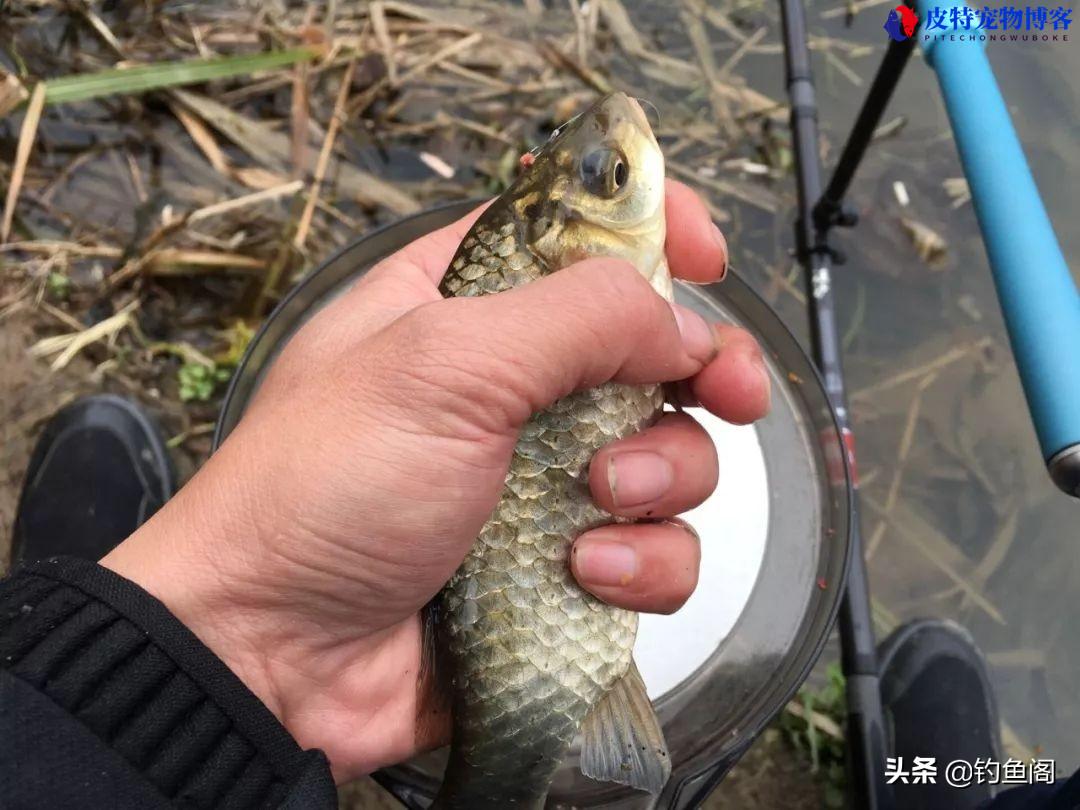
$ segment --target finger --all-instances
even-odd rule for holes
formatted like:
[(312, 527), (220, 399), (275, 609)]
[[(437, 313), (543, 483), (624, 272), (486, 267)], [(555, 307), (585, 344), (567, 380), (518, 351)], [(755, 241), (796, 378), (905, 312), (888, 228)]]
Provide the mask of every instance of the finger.
[(330, 303), (320, 315), (320, 320), (329, 321), (335, 313), (350, 332), (373, 333), (420, 304), (440, 300), (441, 296), (437, 288), (460, 242), (490, 201), (474, 209), (457, 221), (420, 237), (378, 263), (340, 298)]
[(632, 517), (671, 517), (701, 504), (715, 489), (718, 478), (718, 466), (716, 450), (711, 438), (702, 426), (686, 414), (665, 414), (655, 425), (638, 434), (609, 444), (596, 453), (590, 465), (589, 476), (590, 489), (597, 505), (613, 514)]
[(771, 408), (771, 381), (761, 348), (756, 339), (745, 330), (731, 325), (714, 324), (713, 328), (719, 347), (716, 356), (701, 372), (677, 385), (679, 403), (685, 407), (700, 405), (722, 419), (733, 424), (748, 424), (764, 417)]
[(697, 536), (685, 523), (673, 521), (655, 523), (613, 524), (585, 533), (573, 545), (571, 555), (571, 570), (580, 585), (604, 602), (621, 608), (652, 613), (672, 613), (684, 604), (696, 587), (700, 562), (700, 545)]
[(475, 222), (493, 200), (489, 200), (478, 206), (456, 221), (419, 237), (379, 263), (367, 274), (363, 283), (369, 283), (388, 275), (393, 276), (408, 270), (419, 270), (427, 280), (436, 285), (441, 281), (460, 243)]
[(665, 209), (667, 229), (665, 249), (672, 276), (696, 283), (718, 282), (726, 273), (729, 255), (726, 241), (719, 229), (712, 221), (710, 214), (698, 194), (682, 183), (669, 179), (666, 183)]
[(515, 407), (518, 418), (523, 407), (534, 413), (568, 393), (612, 380), (627, 383), (665, 382), (695, 375), (715, 356), (715, 334), (700, 315), (662, 299), (630, 264), (617, 259), (595, 258), (584, 261), (528, 285), (491, 296), (449, 299), (414, 311), (398, 322), (401, 328), (414, 330), (399, 339), (415, 347), (414, 355), (428, 363), (427, 351), (442, 363), (467, 360), (469, 376), (476, 383), (512, 396), (502, 404)]
[(472, 226), (493, 200), (488, 200), (453, 223), (423, 236), (403, 248), (391, 258), (410, 262), (421, 269), (428, 278), (436, 284), (440, 282), (460, 244)]

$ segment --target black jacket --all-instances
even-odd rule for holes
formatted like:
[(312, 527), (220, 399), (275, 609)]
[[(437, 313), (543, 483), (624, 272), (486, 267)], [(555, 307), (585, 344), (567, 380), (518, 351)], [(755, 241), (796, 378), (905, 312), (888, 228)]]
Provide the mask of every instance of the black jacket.
[(0, 582), (0, 809), (9, 810), (48, 808), (301, 808), (313, 810), (338, 806), (327, 758), (319, 751), (303, 751), (271, 713), (232, 672), (158, 601), (133, 583), (94, 563), (61, 558), (27, 565)]

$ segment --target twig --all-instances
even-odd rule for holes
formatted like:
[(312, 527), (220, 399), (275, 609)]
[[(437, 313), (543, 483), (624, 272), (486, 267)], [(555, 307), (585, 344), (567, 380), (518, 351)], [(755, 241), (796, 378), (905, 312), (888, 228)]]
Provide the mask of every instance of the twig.
[(203, 153), (214, 169), (222, 174), (228, 174), (230, 169), (228, 160), (206, 125), (197, 117), (176, 103), (170, 103), (170, 108), (185, 129), (196, 145)]
[(28, 103), (21, 129), (4, 209), (2, 225), (0, 225), (0, 244), (6, 243), (10, 234), (16, 205), (25, 176), (26, 169), (35, 139), (45, 99), (46, 84), (42, 81), (35, 86)]
[(37, 307), (58, 321), (74, 331), (82, 331), (86, 326), (68, 313), (44, 300), (43, 300), (37, 303)]
[(890, 2), (893, 0), (859, 0), (843, 7), (837, 7), (823, 11), (819, 16), (823, 19), (828, 19), (856, 14), (860, 11)]
[(548, 40), (539, 40), (536, 47), (540, 54), (555, 67), (566, 70), (576, 76), (585, 84), (600, 93), (605, 94), (612, 92), (612, 86), (605, 78), (598, 73), (569, 55), (562, 52), (555, 44)]
[(241, 254), (168, 248), (160, 248), (151, 250), (128, 262), (107, 277), (104, 283), (111, 288), (116, 288), (143, 271), (149, 271), (159, 275), (187, 275), (195, 271), (233, 270), (244, 272), (253, 272), (265, 269), (267, 265), (265, 260)]
[(712, 51), (711, 43), (705, 30), (705, 26), (699, 10), (695, 14), (688, 8), (683, 8), (680, 13), (684, 28), (697, 57), (701, 72), (706, 82), (709, 100), (718, 124), (728, 137), (734, 137), (735, 133), (734, 123), (728, 103), (731, 99), (725, 96), (721, 88), (725, 84), (719, 77)]
[(914, 379), (920, 378), (932, 371), (938, 370), (973, 353), (984, 349), (993, 343), (992, 338), (982, 338), (966, 345), (955, 347), (929, 362), (897, 374), (878, 382), (857, 390), (851, 396), (851, 400), (864, 398), (870, 395), (902, 385)]
[(190, 250), (173, 248), (164, 248), (156, 251), (148, 266), (156, 272), (171, 275), (177, 274), (169, 268), (182, 267), (216, 269), (229, 269), (255, 271), (265, 268), (266, 264), (265, 260), (240, 254)]
[(200, 208), (190, 214), (187, 219), (188, 224), (205, 220), (244, 207), (294, 194), (301, 190), (305, 184), (300, 180), (296, 180), (263, 190)]
[(778, 202), (774, 195), (762, 189), (737, 185), (718, 179), (706, 177), (681, 164), (669, 161), (668, 170), (672, 173), (683, 177), (693, 183), (697, 183), (738, 199), (769, 213), (775, 213), (778, 208)]
[(395, 85), (400, 86), (422, 74), (434, 66), (439, 65), (460, 53), (468, 50), (480, 42), (483, 36), (480, 32), (475, 32), (445, 47), (419, 62), (399, 77)]
[(383, 54), (387, 70), (387, 77), (392, 84), (396, 84), (398, 80), (398, 71), (394, 45), (390, 35), (385, 13), (385, 4), (380, 0), (376, 0), (368, 6), (368, 17), (371, 22), (373, 32)]
[(137, 162), (129, 149), (125, 147), (124, 151), (135, 194), (137, 199), (140, 204), (146, 203), (148, 197)]
[(73, 242), (41, 240), (37, 241), (11, 242), (0, 246), (0, 253), (11, 252), (23, 252), (42, 253), (52, 255), (59, 253), (67, 253), (73, 256), (116, 259), (123, 255), (123, 250), (118, 247), (106, 245), (83, 245)]
[(14, 109), (22, 104), (28, 96), (28, 92), (16, 76), (0, 68), (0, 117), (4, 117)]
[(116, 314), (80, 331), (41, 339), (28, 349), (32, 357), (44, 357), (60, 352), (50, 366), (51, 370), (56, 371), (64, 367), (85, 347), (103, 338), (114, 338), (126, 326), (130, 323), (132, 314), (138, 306), (138, 299), (132, 301)]
[(295, 65), (293, 71), (293, 79), (290, 110), (292, 147), (291, 151), (292, 175), (298, 178), (303, 176), (307, 160), (308, 131), (309, 113), (307, 90), (310, 70), (307, 62)]
[(921, 409), (923, 393), (937, 379), (938, 371), (931, 371), (919, 383), (909, 406), (904, 427), (896, 454), (894, 473), (887, 494), (883, 512), (866, 548), (866, 556), (868, 560), (873, 558), (887, 528), (889, 518), (897, 500), (905, 469), (905, 464), (914, 439), (915, 429)]
[[(575, 45), (577, 62), (581, 65), (587, 67), (589, 46), (587, 28), (588, 30), (588, 24), (582, 11), (580, 0), (569, 0), (569, 4), (575, 24)], [(591, 9), (594, 4), (589, 4)]]
[(737, 42), (745, 42), (747, 36), (738, 26), (734, 24), (726, 14), (717, 7), (711, 4), (705, 3), (703, 13), (707, 21), (715, 27), (725, 33)]
[(503, 92), (511, 92), (515, 90), (515, 85), (453, 62), (445, 62), (437, 66), (438, 70), (449, 73), (460, 78)]
[(79, 3), (79, 11), (84, 17), (88, 23), (107, 45), (113, 50), (116, 55), (122, 59), (126, 59), (127, 55), (123, 47), (115, 35), (98, 15), (93, 10), (88, 3)]
[(147, 349), (152, 356), (167, 354), (175, 356), (187, 363), (202, 365), (211, 368), (215, 366), (214, 361), (203, 353), (187, 342), (176, 342), (160, 341), (148, 345)]
[(717, 80), (724, 80), (734, 69), (746, 54), (751, 51), (764, 36), (767, 32), (767, 28), (763, 25), (749, 38), (745, 40), (725, 62), (719, 69), (716, 74)]
[(812, 724), (820, 731), (828, 736), (840, 741), (844, 740), (843, 729), (831, 718), (819, 712), (812, 710), (808, 712), (799, 700), (790, 700), (785, 707), (785, 711)]
[[(285, 172), (289, 161), (290, 143), (288, 137), (264, 124), (242, 115), (212, 99), (177, 89), (173, 94), (187, 109), (199, 115), (211, 126), (227, 137), (256, 160), (267, 164), (269, 169), (276, 172)], [(340, 186), (366, 204), (383, 206), (397, 214), (414, 213), (420, 207), (416, 199), (395, 185), (345, 162), (338, 162), (336, 172)], [(262, 188), (288, 181), (285, 176), (276, 176), (272, 181), (261, 184)], [(245, 177), (245, 170), (237, 169), (232, 173), (239, 178)], [(255, 166), (254, 171), (265, 173), (266, 169)]]
[(1019, 507), (1014, 507), (1000, 527), (993, 543), (976, 566), (970, 577), (971, 581), (978, 587), (983, 588), (1005, 560), (1018, 534), (1018, 525), (1020, 511)]
[(515, 146), (519, 143), (514, 139), (491, 127), (474, 121), (456, 116), (440, 110), (435, 115), (434, 125), (439, 127), (456, 126), (474, 133), (503, 143), (510, 146)]
[(824, 50), (823, 54), (825, 58), (831, 65), (854, 85), (859, 88), (864, 84), (861, 77), (837, 56), (828, 50)]
[(344, 116), (346, 104), (356, 64), (354, 59), (346, 67), (339, 89), (325, 138), (318, 159), (308, 198), (297, 228), (293, 243), (298, 250), (302, 249), (307, 238), (322, 183), (325, 176), (334, 144)]
[(173, 436), (167, 440), (166, 445), (169, 449), (174, 449), (184, 444), (188, 439), (209, 434), (213, 432), (216, 424), (215, 422), (205, 422), (194, 425), (190, 428)]
[[(1005, 618), (997, 607), (974, 585), (957, 570), (955, 563), (949, 561), (946, 557), (970, 562), (967, 557), (924, 520), (919, 519), (908, 510), (906, 518), (894, 513), (891, 522), (898, 536), (914, 546), (947, 577), (955, 584), (981, 609), (995, 621), (1003, 626), (1007, 625)], [(870, 508), (879, 514), (885, 513), (882, 505), (864, 491), (861, 495), (862, 500)]]
[(398, 87), (408, 82), (434, 67), (473, 47), (484, 37), (480, 32), (474, 32), (437, 51), (421, 61), (399, 76), (396, 82), (391, 82), (388, 77), (384, 77), (373, 84), (357, 97), (350, 106), (350, 117), (357, 115), (365, 109), (386, 87)]

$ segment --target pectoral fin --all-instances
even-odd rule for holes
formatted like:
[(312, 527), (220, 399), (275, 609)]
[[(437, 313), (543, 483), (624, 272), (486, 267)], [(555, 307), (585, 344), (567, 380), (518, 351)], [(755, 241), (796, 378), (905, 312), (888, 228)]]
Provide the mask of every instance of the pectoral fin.
[(629, 670), (600, 700), (586, 717), (581, 728), (583, 738), (580, 767), (583, 774), (594, 779), (619, 783), (655, 794), (659, 794), (670, 776), (671, 766), (663, 733), (635, 663), (631, 662)]

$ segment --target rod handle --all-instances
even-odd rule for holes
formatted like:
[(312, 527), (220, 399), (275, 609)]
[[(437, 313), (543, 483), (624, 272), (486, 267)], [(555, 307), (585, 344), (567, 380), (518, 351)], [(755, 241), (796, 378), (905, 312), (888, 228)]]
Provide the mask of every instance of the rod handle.
[(966, 40), (972, 31), (944, 32), (945, 38), (937, 39), (924, 28), (929, 7), (964, 6), (959, 0), (917, 0), (921, 24), (916, 30), (928, 62), (937, 75), (972, 198), (1019, 373), (1042, 451), (1056, 482), (1070, 494), (1080, 496), (1080, 454), (1069, 450), (1080, 449), (1080, 296), (1054, 232), (982, 44)]

